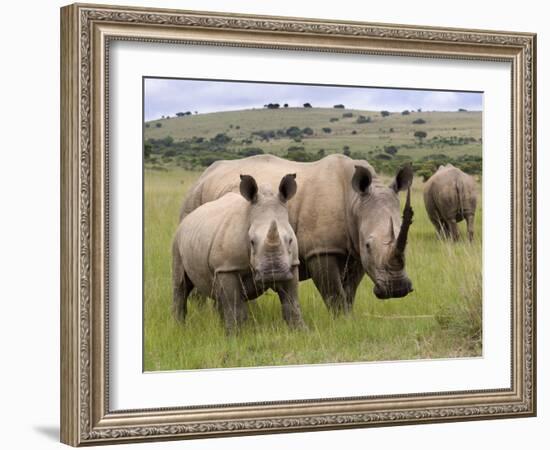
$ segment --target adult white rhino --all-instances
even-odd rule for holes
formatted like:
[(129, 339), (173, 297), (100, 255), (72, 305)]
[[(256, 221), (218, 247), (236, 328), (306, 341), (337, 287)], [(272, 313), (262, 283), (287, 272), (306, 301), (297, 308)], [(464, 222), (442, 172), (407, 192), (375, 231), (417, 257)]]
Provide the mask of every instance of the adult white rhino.
[(437, 172), (430, 177), (424, 187), (424, 201), (429, 218), (440, 235), (445, 238), (450, 237), (455, 241), (459, 239), (459, 232), (457, 223), (466, 220), (468, 236), (471, 242), (474, 237), (474, 219), (477, 203), (477, 193), (475, 179), (449, 163), (438, 168)]
[[(403, 297), (412, 291), (412, 284), (405, 271), (405, 249), (409, 227), (412, 222), (412, 210), (410, 206), (410, 188), (413, 176), (410, 166), (402, 168), (389, 186), (382, 184), (372, 167), (364, 160), (354, 160), (342, 155), (330, 155), (316, 162), (304, 163), (285, 160), (271, 155), (260, 155), (237, 160), (217, 161), (206, 170), (188, 192), (181, 210), (180, 220), (203, 204), (221, 197), (228, 192), (238, 192), (240, 186), (236, 181), (242, 173), (250, 174), (275, 189), (284, 174), (295, 173), (300, 189), (288, 204), (289, 220), (297, 236), (300, 261), (300, 279), (312, 278), (328, 308), (335, 313), (351, 310), (358, 285), (366, 272), (374, 283), (374, 294), (379, 298)], [(408, 191), (404, 215), (401, 222), (398, 191)]]

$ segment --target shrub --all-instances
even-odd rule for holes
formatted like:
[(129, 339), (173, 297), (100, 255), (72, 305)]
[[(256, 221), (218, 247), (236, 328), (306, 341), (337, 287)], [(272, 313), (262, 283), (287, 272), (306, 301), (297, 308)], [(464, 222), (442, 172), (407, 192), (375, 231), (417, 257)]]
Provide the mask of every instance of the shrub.
[(351, 155), (350, 147), (346, 145), (346, 146), (343, 147), (343, 153), (344, 155), (350, 157), (348, 156), (352, 156)]
[(347, 113), (343, 113), (342, 116), (344, 118), (349, 118), (353, 117), (353, 113), (349, 112), (345, 112)]
[(324, 148), (322, 148), (318, 150), (317, 155), (319, 158), (323, 158), (324, 157), (326, 153)]
[(309, 103), (304, 103), (303, 106), (305, 108), (312, 108), (312, 105)]
[(394, 132), (394, 128), (393, 127), (389, 129), (389, 132), (392, 133)]
[(346, 107), (342, 104), (337, 104), (333, 106), (334, 108), (343, 109)]
[(352, 130), (351, 134), (354, 135), (358, 134), (357, 133), (357, 131), (356, 130)]
[(459, 107), (458, 112), (467, 112), (467, 109), (461, 108), (460, 109)]
[(339, 121), (339, 118), (330, 118), (330, 120), (329, 120), (331, 123)]
[(161, 128), (162, 127), (162, 123), (160, 122), (158, 122), (154, 125), (158, 128)]
[(150, 126), (150, 124), (149, 123), (145, 123), (145, 128), (149, 128)]
[(393, 158), (389, 155), (384, 153), (379, 153), (374, 157), (380, 160), (390, 160)]
[(289, 104), (288, 106), (288, 103), (286, 103), (282, 106), (284, 106), (284, 108), (288, 108)]
[(411, 123), (416, 124), (424, 124), (427, 122), (424, 119), (420, 118), (416, 119)]
[(232, 140), (232, 138), (223, 133), (218, 133), (211, 141), (217, 144), (221, 144), (224, 145), (228, 143)]
[(393, 155), (397, 154), (398, 150), (399, 149), (395, 146), (391, 145), (392, 146), (386, 146), (384, 147), (384, 151), (388, 154), (393, 156)]
[(331, 133), (332, 131), (332, 129), (328, 127), (323, 127), (322, 130), (324, 133)]
[(371, 121), (371, 120), (370, 116), (364, 117), (366, 116), (361, 115), (357, 118), (356, 123), (362, 124), (360, 123), (370, 123)]
[(183, 112), (177, 112), (176, 115), (177, 117), (181, 117), (185, 116), (185, 113)]
[(169, 135), (164, 138), (163, 137), (162, 141), (161, 141), (164, 146), (170, 147), (174, 142), (174, 140), (172, 136)]
[(296, 126), (292, 126), (286, 130), (286, 135), (290, 137), (297, 137), (301, 136), (302, 132), (300, 128)]
[(381, 111), (381, 115), (382, 117), (386, 117), (390, 115), (390, 112), (385, 110), (383, 111)]
[(302, 134), (310, 136), (314, 134), (313, 128), (307, 127), (302, 130)]
[(145, 159), (149, 159), (151, 155), (152, 147), (153, 146), (149, 143), (145, 143), (144, 146), (144, 157)]
[(410, 113), (410, 111), (409, 110), (405, 110), (400, 113), (403, 115), (409, 115)]
[(243, 149), (238, 153), (241, 155), (245, 157), (263, 154), (265, 153), (263, 149), (256, 147), (250, 147), (248, 148)]
[(176, 151), (172, 149), (169, 149), (165, 151), (163, 155), (165, 158), (174, 157), (176, 155)]
[(235, 128), (236, 129), (238, 129), (236, 130), (240, 129), (240, 126), (238, 125), (236, 125)]

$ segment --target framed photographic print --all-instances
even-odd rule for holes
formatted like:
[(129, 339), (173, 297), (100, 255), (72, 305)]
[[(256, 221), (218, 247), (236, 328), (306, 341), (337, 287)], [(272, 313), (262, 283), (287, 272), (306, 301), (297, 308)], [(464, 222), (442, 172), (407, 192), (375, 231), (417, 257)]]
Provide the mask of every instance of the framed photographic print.
[(229, 14), (75, 4), (61, 9), (62, 168), (61, 441), (74, 446), (99, 444), (528, 416), (536, 414), (535, 204), (536, 38), (534, 34)]

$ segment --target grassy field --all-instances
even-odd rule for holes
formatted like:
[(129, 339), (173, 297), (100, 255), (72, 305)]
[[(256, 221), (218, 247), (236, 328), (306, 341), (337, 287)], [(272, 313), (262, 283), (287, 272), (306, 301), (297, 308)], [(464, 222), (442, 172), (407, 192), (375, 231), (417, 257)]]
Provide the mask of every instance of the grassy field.
[[(300, 283), (300, 300), (308, 331), (290, 331), (282, 319), (280, 304), (275, 294), (268, 293), (250, 304), (250, 321), (237, 336), (226, 336), (221, 322), (211, 303), (201, 307), (190, 299), (187, 321), (184, 325), (177, 324), (171, 315), (171, 242), (177, 223), (179, 208), (185, 193), (200, 173), (174, 167), (163, 170), (145, 170), (144, 213), (144, 371), (165, 370), (366, 361), (372, 361), (481, 356), (482, 264), (481, 230), (482, 204), (480, 195), (476, 220), (476, 239), (472, 245), (465, 240), (455, 243), (440, 241), (426, 214), (422, 199), (422, 179), (414, 178), (412, 201), (415, 219), (410, 231), (407, 252), (407, 270), (414, 286), (414, 292), (402, 299), (380, 301), (372, 293), (372, 282), (366, 276), (358, 291), (353, 313), (349, 317), (331, 318), (313, 284), (309, 281)], [(460, 223), (461, 233), (465, 235), (465, 224)], [(243, 130), (246, 121), (244, 116), (240, 121)], [(208, 129), (197, 131), (193, 132), (206, 134)], [(177, 120), (193, 120), (194, 116)], [(466, 118), (469, 114), (455, 113)], [(176, 123), (176, 118), (165, 122)]]

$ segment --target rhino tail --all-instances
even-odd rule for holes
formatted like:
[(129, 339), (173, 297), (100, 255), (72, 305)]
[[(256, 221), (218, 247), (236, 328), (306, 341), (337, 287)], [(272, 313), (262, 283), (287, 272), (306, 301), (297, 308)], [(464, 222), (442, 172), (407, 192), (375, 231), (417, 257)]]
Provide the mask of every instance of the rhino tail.
[(455, 185), (457, 196), (457, 201), (458, 209), (460, 213), (460, 214), (463, 218), (465, 214), (464, 202), (465, 200), (465, 196), (464, 185), (462, 181), (463, 180), (456, 180)]
[(177, 321), (183, 322), (187, 313), (187, 299), (193, 288), (193, 284), (185, 272), (185, 270), (179, 248), (177, 238), (175, 238), (172, 247), (172, 269), (173, 291), (173, 297), (172, 312)]

